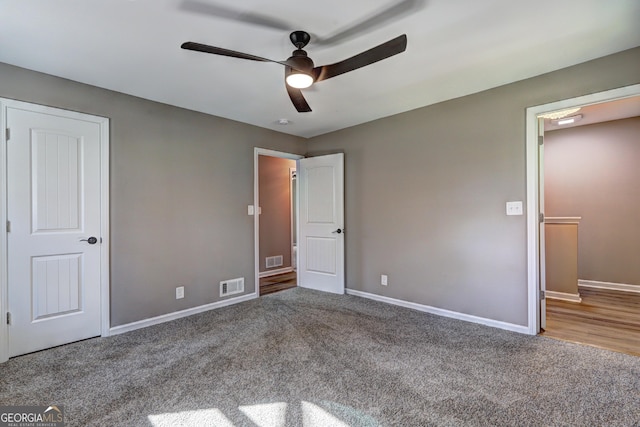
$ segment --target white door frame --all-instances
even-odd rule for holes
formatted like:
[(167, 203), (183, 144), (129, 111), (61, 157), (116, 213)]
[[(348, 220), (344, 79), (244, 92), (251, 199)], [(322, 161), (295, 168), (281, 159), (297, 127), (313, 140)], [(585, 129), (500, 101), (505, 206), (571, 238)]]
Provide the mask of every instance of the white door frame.
[[(294, 270), (297, 269), (297, 254), (294, 254), (293, 248), (294, 242), (294, 234), (296, 237), (296, 253), (297, 251), (297, 193), (295, 198), (294, 196), (294, 192), (298, 193), (297, 192), (297, 168), (289, 168), (289, 178), (290, 200), (291, 207), (290, 212), (291, 236), (291, 263), (292, 267), (295, 266)], [(296, 183), (295, 190), (293, 185), (294, 179)]]
[[(254, 196), (253, 200), (254, 212), (254, 275), (255, 285), (254, 296), (259, 298), (259, 276), (260, 266), (259, 243), (259, 155), (281, 158), (296, 160), (304, 158), (304, 156), (296, 154), (283, 152), (262, 148), (254, 147)], [(295, 206), (297, 216), (297, 205), (296, 208)]]
[(544, 113), (575, 107), (604, 102), (634, 96), (640, 95), (640, 84), (624, 87), (531, 107), (526, 109), (526, 177), (527, 199), (527, 241), (528, 305), (528, 334), (533, 335), (540, 333), (540, 301), (539, 297), (540, 285), (540, 251), (545, 249), (540, 247), (539, 217), (540, 209), (540, 198), (543, 193), (543, 189), (539, 188), (541, 165), (538, 153), (538, 123), (537, 116)]
[(100, 260), (101, 276), (101, 334), (104, 338), (109, 335), (110, 321), (109, 275), (110, 271), (109, 226), (109, 119), (92, 115), (4, 98), (0, 98), (0, 162), (0, 198), (2, 205), (0, 212), (0, 252), (6, 255), (0, 257), (0, 363), (7, 361), (9, 353), (9, 328), (6, 322), (8, 307), (8, 283), (7, 230), (5, 224), (7, 224), (7, 160), (6, 120), (8, 107), (46, 114), (53, 114), (75, 119), (93, 122), (99, 125), (100, 130), (101, 174), (101, 235), (102, 239)]

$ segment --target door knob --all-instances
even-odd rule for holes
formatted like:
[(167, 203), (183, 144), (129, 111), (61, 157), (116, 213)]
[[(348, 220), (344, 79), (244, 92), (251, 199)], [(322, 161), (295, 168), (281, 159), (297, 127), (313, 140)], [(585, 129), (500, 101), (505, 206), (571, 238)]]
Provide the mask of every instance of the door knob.
[(80, 241), (85, 241), (92, 245), (97, 243), (97, 238), (92, 236), (87, 239), (80, 239)]
[(331, 233), (335, 233), (340, 234), (344, 232), (344, 229), (340, 229), (340, 228), (336, 230)]

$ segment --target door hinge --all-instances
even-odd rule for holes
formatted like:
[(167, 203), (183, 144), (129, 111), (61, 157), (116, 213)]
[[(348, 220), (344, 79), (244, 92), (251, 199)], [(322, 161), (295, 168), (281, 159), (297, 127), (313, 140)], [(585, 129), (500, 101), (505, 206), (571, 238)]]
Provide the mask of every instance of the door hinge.
[(11, 313), (9, 312), (7, 312), (6, 320), (6, 324), (9, 325), (11, 325)]
[(6, 225), (6, 232), (10, 232), (11, 230), (11, 224), (9, 220), (7, 220)]
[(539, 299), (541, 300), (545, 300), (546, 297), (545, 292), (544, 290), (540, 290), (539, 293)]
[(544, 223), (545, 219), (544, 213), (539, 213), (539, 221), (540, 223)]
[(8, 128), (6, 128), (6, 140), (8, 141), (10, 138), (10, 129)]
[(544, 136), (540, 135), (539, 137), (538, 135), (538, 143), (541, 147), (544, 143)]

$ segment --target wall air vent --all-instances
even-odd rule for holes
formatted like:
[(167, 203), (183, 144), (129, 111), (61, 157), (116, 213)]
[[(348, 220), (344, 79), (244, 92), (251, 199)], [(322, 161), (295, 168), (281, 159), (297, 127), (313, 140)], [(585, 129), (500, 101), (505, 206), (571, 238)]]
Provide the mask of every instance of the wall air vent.
[(272, 268), (279, 267), (283, 265), (283, 255), (280, 255), (276, 256), (266, 257), (266, 267), (267, 269)]
[(220, 282), (220, 296), (227, 296), (244, 292), (244, 277), (240, 278), (232, 279)]

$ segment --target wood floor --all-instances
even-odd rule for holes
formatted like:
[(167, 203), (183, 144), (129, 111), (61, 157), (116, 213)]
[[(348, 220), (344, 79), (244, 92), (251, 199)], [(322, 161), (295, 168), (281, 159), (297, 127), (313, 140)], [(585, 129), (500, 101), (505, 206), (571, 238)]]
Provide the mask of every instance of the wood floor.
[(580, 294), (583, 302), (579, 303), (551, 299), (547, 299), (546, 329), (542, 334), (548, 337), (595, 346), (629, 354), (640, 356), (640, 293), (633, 293), (580, 287)]
[(274, 276), (266, 277), (260, 279), (260, 296), (265, 295), (287, 289), (297, 286), (297, 276), (295, 270), (294, 272), (286, 273)]

